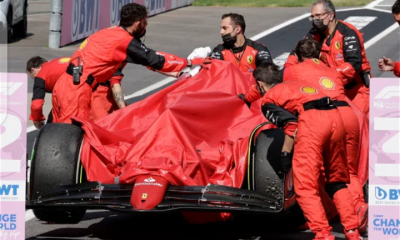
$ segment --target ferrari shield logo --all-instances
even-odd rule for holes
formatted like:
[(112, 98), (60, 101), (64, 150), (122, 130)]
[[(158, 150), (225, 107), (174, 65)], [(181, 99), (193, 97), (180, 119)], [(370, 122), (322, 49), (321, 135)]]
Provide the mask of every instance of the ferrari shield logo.
[(319, 64), (320, 63), (318, 59), (313, 59), (313, 62), (317, 64)]
[(326, 59), (325, 55), (321, 53), (320, 56), (320, 60), (325, 61)]
[(300, 90), (304, 93), (311, 95), (314, 94), (318, 93), (318, 90), (312, 87), (302, 87)]
[(82, 43), (79, 48), (78, 50), (80, 51), (84, 49), (86, 46), (89, 40), (90, 39), (87, 39), (83, 42)]
[(336, 49), (339, 49), (340, 47), (341, 46), (339, 41), (336, 41), (335, 44)]
[(62, 58), (60, 59), (59, 60), (60, 65), (61, 64), (68, 63), (70, 60), (70, 58)]
[(142, 195), (142, 199), (147, 199), (147, 193), (143, 193)]
[(247, 62), (250, 64), (254, 63), (253, 62), (253, 56), (247, 56)]
[(319, 82), (320, 82), (320, 85), (325, 89), (330, 90), (334, 90), (335, 84), (332, 80), (326, 77), (322, 77)]

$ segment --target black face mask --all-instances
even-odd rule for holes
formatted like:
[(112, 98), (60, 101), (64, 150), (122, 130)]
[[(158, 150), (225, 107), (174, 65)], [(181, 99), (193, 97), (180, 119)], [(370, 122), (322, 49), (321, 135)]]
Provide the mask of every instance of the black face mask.
[(231, 35), (231, 33), (229, 33), (227, 34), (222, 36), (222, 39), (225, 45), (229, 46), (233, 46), (236, 42), (237, 41), (237, 37), (236, 34), (233, 38)]
[(323, 20), (321, 19), (314, 19), (312, 23), (313, 27), (314, 28), (320, 32), (324, 32), (327, 29), (328, 25), (324, 25)]
[(146, 29), (143, 29), (142, 27), (137, 31), (135, 32), (133, 36), (134, 36), (134, 38), (139, 40), (140, 39), (145, 36), (146, 32)]

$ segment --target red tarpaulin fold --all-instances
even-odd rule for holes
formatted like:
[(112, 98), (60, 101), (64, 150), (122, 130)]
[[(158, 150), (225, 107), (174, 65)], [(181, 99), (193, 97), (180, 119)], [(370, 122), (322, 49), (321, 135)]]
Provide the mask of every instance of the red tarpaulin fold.
[[(241, 188), (247, 165), (247, 154), (250, 134), (255, 127), (266, 120), (261, 111), (261, 100), (253, 103), (250, 110), (237, 95), (245, 92), (255, 83), (251, 73), (242, 73), (231, 63), (217, 60), (213, 60), (209, 70), (203, 69), (193, 77), (181, 77), (172, 85), (146, 98), (95, 122), (73, 118), (82, 124), (85, 134), (81, 157), (89, 181), (98, 181), (111, 184), (116, 183), (126, 184), (133, 183), (136, 177), (143, 174), (161, 175), (173, 185), (205, 185), (209, 183)], [(229, 215), (221, 214), (209, 214), (207, 218), (198, 218), (191, 214), (186, 216), (190, 222), (209, 222), (224, 219)]]

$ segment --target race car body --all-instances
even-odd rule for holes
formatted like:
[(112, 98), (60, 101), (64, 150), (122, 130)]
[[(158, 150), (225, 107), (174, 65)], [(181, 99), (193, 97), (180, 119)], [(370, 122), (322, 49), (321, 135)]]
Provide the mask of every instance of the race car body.
[[(232, 212), (259, 214), (279, 214), (292, 213), (298, 216), (289, 218), (299, 220), (296, 224), (304, 224), (304, 217), (296, 209), (291, 172), (284, 174), (279, 159), (284, 137), (283, 131), (268, 123), (261, 111), (261, 99), (248, 107), (237, 95), (245, 92), (256, 82), (250, 73), (243, 73), (229, 62), (214, 59), (208, 70), (203, 68), (195, 77), (185, 73), (172, 85), (142, 100), (117, 111), (94, 123), (80, 118), (74, 118), (75, 124), (50, 124), (44, 127), (39, 134), (35, 144), (32, 160), (29, 200), (26, 207), (33, 209), (36, 216), (41, 220), (57, 222), (67, 221), (78, 222), (86, 209), (101, 208), (138, 213), (181, 211), (189, 222), (202, 223), (225, 220), (229, 218)], [(336, 213), (330, 199), (324, 199), (329, 217), (332, 218)], [(193, 211), (207, 212), (207, 217), (198, 217), (201, 213), (193, 213)], [(53, 212), (58, 211), (59, 219), (54, 219)], [(65, 142), (71, 143), (67, 147)]]

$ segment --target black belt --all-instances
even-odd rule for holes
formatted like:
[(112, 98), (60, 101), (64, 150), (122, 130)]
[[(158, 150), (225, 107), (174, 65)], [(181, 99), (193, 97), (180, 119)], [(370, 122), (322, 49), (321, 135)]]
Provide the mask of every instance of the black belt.
[(336, 109), (336, 106), (334, 105), (329, 97), (325, 97), (320, 99), (310, 101), (303, 104), (304, 110), (309, 110), (313, 109), (322, 110), (329, 110)]
[[(93, 76), (91, 74), (89, 75), (88, 76), (85, 82), (91, 86), (93, 88), (97, 86), (92, 86), (95, 80)], [(69, 75), (73, 76), (73, 69), (75, 66), (74, 64), (70, 63), (69, 62), (69, 66), (68, 66), (66, 71)]]
[(333, 103), (336, 107), (340, 107), (349, 106), (347, 107), (351, 106), (347, 103), (349, 102), (343, 101), (334, 100)]

